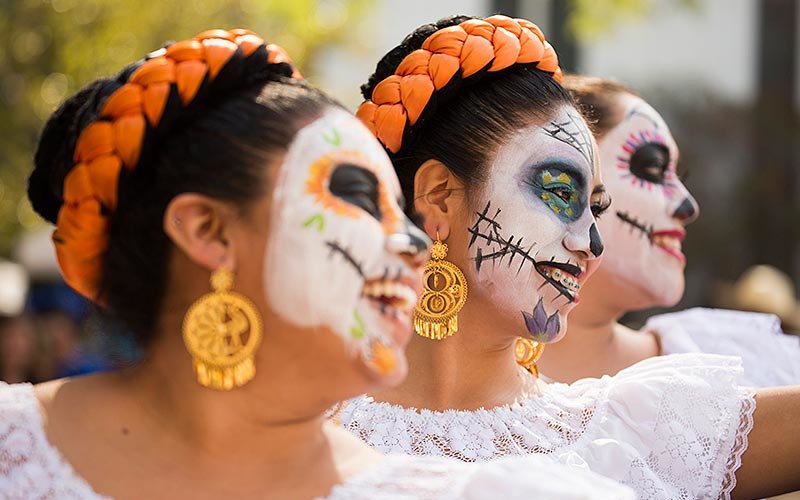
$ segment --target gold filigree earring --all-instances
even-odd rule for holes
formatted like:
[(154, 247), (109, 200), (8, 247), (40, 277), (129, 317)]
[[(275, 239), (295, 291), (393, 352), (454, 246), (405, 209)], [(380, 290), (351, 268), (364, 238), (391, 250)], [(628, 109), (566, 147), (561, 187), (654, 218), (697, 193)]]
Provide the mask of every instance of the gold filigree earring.
[(447, 245), (441, 241), (437, 230), (436, 240), (431, 248), (431, 257), (424, 269), (424, 288), (419, 298), (414, 317), (414, 329), (417, 334), (430, 339), (441, 340), (450, 336), (458, 331), (458, 314), (465, 304), (468, 292), (468, 286), (463, 272), (454, 264), (445, 260), (448, 249)]
[(546, 344), (520, 337), (516, 339), (515, 352), (515, 358), (517, 363), (538, 378), (539, 374), (537, 363), (541, 357), (545, 348)]
[(226, 269), (218, 269), (211, 274), (211, 286), (213, 291), (202, 296), (190, 307), (185, 316), (183, 324), (183, 338), (187, 349), (192, 357), (194, 370), (198, 381), (202, 386), (216, 389), (229, 390), (243, 385), (253, 379), (256, 373), (254, 356), (262, 337), (262, 324), (260, 316), (254, 304), (245, 296), (231, 291), (234, 279), (232, 273)]

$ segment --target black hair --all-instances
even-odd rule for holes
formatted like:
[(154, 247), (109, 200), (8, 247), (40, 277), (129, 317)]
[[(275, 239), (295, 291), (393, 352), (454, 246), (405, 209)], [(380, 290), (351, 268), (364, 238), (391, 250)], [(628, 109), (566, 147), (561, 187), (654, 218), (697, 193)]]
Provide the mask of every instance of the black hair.
[[(287, 63), (263, 64), (257, 70), (240, 65), (234, 72), (230, 61), (212, 83), (205, 79), (194, 101), (188, 107), (181, 107), (174, 84), (162, 119), (156, 129), (146, 131), (140, 161), (132, 171), (123, 170), (119, 180), (117, 210), (111, 217), (109, 243), (104, 258), (100, 294), (106, 312), (125, 323), (144, 347), (149, 343), (167, 284), (167, 266), (172, 246), (163, 229), (163, 214), (169, 202), (178, 194), (188, 192), (199, 193), (234, 204), (244, 211), (264, 193), (268, 178), (265, 168), (287, 149), (300, 127), (323, 113), (325, 108), (340, 105), (307, 83), (291, 78), (292, 68)], [(72, 155), (80, 132), (96, 118), (105, 99), (125, 82), (138, 63), (126, 69), (116, 78), (95, 80), (61, 105), (44, 127), (35, 156), (35, 167), (29, 179), (28, 194), (34, 208), (42, 217), (55, 224), (61, 204), (64, 179), (74, 165)]]
[[(490, 73), (484, 70), (462, 80), (459, 73), (443, 88), (435, 93), (415, 125), (406, 127), (401, 148), (395, 153), (388, 151), (400, 181), (406, 200), (414, 200), (414, 178), (419, 167), (427, 160), (434, 159), (443, 163), (470, 188), (484, 180), (486, 165), (499, 146), (513, 133), (537, 120), (543, 121), (551, 116), (561, 104), (574, 104), (569, 93), (548, 73), (536, 68), (536, 63), (514, 65), (504, 70)], [(468, 16), (452, 16), (418, 28), (380, 60), (375, 71), (361, 88), (364, 98), (369, 100), (376, 85), (394, 73), (402, 60), (413, 51), (419, 49), (425, 40), (436, 31), (475, 18)], [(411, 218), (419, 223), (413, 203), (409, 203), (406, 210)]]

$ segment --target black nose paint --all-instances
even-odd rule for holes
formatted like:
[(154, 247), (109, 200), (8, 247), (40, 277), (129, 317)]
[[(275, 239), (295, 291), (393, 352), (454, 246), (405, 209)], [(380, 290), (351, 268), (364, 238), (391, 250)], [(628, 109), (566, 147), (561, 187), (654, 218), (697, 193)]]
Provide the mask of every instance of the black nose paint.
[(673, 218), (674, 217), (682, 221), (692, 219), (696, 214), (696, 209), (694, 204), (691, 199), (685, 198), (678, 207), (673, 214)]
[(411, 242), (411, 246), (413, 246), (417, 253), (426, 252), (428, 249), (430, 244), (430, 240), (424, 232), (412, 224), (407, 221), (406, 224), (406, 230)]
[(591, 225), (589, 232), (590, 240), (590, 250), (595, 257), (599, 257), (603, 253), (604, 247), (601, 237), (595, 223)]

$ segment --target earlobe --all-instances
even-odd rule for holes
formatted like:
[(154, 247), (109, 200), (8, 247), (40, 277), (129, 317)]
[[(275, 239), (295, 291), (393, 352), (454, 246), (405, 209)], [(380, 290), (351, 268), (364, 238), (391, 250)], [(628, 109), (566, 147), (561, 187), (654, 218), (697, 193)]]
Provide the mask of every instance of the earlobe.
[(445, 165), (437, 160), (428, 160), (420, 166), (415, 176), (414, 202), (415, 210), (423, 217), (423, 226), (426, 232), (432, 239), (436, 238), (438, 232), (440, 239), (445, 240), (449, 234), (450, 219), (458, 210), (461, 196), (455, 196), (454, 193), (463, 191), (464, 185)]
[(185, 254), (188, 258), (206, 269), (213, 270), (223, 267), (231, 270), (235, 269), (235, 259), (227, 233), (229, 220), (227, 207), (221, 203), (205, 196), (192, 193), (187, 193), (176, 196), (169, 204), (163, 216), (163, 227), (166, 234), (175, 246)]

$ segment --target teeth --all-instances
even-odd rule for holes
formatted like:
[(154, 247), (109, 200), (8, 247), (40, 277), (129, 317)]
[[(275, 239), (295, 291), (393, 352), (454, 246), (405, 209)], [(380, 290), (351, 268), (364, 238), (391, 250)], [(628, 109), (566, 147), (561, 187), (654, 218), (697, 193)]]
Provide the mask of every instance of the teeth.
[(577, 292), (581, 287), (577, 280), (570, 275), (560, 270), (543, 267), (542, 272), (545, 276), (559, 283), (569, 290)]
[(417, 294), (411, 287), (395, 281), (384, 280), (364, 284), (363, 293), (364, 296), (375, 299), (393, 299), (391, 306), (384, 304), (388, 309), (387, 313), (389, 312), (396, 317), (398, 312), (409, 312), (415, 307), (417, 299)]
[(682, 247), (681, 241), (677, 238), (670, 236), (663, 236), (659, 235), (653, 237), (652, 240), (653, 244), (666, 248), (680, 251)]

